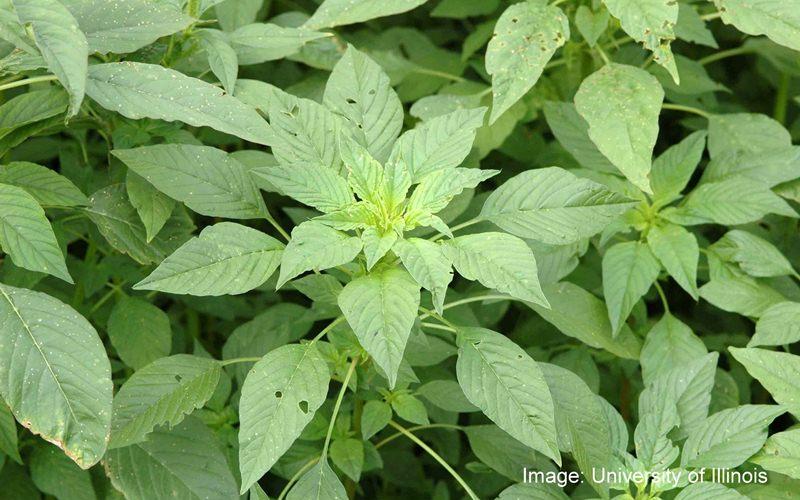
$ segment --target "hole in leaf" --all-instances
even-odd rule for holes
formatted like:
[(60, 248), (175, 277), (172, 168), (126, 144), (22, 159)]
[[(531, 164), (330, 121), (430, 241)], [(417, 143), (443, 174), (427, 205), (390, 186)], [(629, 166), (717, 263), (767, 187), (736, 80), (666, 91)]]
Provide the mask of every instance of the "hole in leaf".
[(282, 392), (280, 391), (276, 391), (274, 394), (277, 399), (283, 398), (282, 397)]
[(305, 414), (309, 413), (308, 412), (308, 401), (302, 400), (299, 403), (299, 407), (301, 411)]
[(376, 94), (376, 90), (374, 89), (370, 89), (368, 92), (369, 95), (374, 95)]
[(175, 375), (175, 379), (177, 382), (181, 382), (182, 381), (182, 377), (183, 376), (175, 374), (177, 375)]
[(480, 340), (472, 342), (472, 344), (474, 347), (478, 347), (482, 342), (482, 340)]
[(349, 104), (355, 104), (356, 102), (357, 101), (351, 98), (346, 98), (346, 102)]
[(518, 354), (517, 356), (517, 360), (518, 358), (519, 360), (523, 359), (524, 356), (522, 354)]

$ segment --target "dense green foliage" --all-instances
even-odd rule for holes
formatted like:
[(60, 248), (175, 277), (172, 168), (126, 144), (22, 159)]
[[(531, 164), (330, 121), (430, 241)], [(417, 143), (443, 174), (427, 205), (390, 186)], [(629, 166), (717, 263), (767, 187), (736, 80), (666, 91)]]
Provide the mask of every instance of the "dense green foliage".
[(0, 0), (0, 499), (315, 499), (380, 498), (621, 499), (794, 498), (800, 488), (800, 242), (800, 145), (800, 0)]

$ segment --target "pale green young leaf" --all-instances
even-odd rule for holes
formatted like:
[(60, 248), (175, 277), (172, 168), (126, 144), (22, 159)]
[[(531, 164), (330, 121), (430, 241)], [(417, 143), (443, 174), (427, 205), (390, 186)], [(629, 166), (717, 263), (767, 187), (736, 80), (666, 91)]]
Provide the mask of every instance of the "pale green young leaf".
[(15, 420), (11, 410), (5, 402), (0, 397), (0, 453), (4, 454), (13, 461), (19, 464), (23, 463), (19, 453), (17, 428)]
[(361, 237), (363, 244), (363, 249), (366, 260), (367, 270), (371, 270), (375, 264), (389, 252), (398, 240), (398, 233), (391, 228), (385, 231), (374, 227), (368, 227), (362, 232)]
[(192, 126), (205, 126), (258, 144), (271, 145), (277, 140), (271, 127), (254, 109), (236, 98), (225, 93), (221, 88), (162, 66), (137, 62), (118, 62), (92, 65), (89, 69), (86, 93), (99, 104), (105, 108), (132, 119), (150, 118), (171, 121), (181, 121)]
[(69, 93), (70, 99), (68, 118), (77, 115), (87, 89), (88, 43), (75, 18), (60, 0), (11, 0), (21, 23), (26, 26), (30, 26), (35, 42), (50, 71), (58, 77), (59, 81)]
[(384, 205), (388, 213), (397, 213), (405, 201), (409, 190), (412, 184), (411, 173), (405, 160), (400, 157), (396, 157), (385, 162), (383, 170), (383, 197)]
[(696, 284), (699, 255), (699, 248), (696, 237), (681, 226), (667, 223), (668, 224), (652, 226), (647, 234), (647, 243), (654, 256), (658, 259), (666, 270), (684, 290), (697, 300), (699, 292)]
[(508, 234), (496, 232), (489, 232), (462, 236), (446, 241), (443, 245), (444, 253), (453, 264), (456, 270), (465, 278), (478, 281), (483, 285), (511, 295), (516, 298), (547, 307), (548, 301), (540, 287), (535, 257), (529, 246), (523, 240)]
[(443, 310), (443, 306), (447, 288), (453, 277), (452, 264), (441, 246), (428, 240), (417, 238), (399, 239), (394, 245), (393, 250), (401, 260), (405, 268), (419, 285), (431, 292), (433, 299), (434, 308), (441, 314)]
[(72, 14), (86, 37), (90, 51), (105, 54), (111, 52), (119, 54), (133, 52), (153, 43), (159, 38), (187, 28), (195, 20), (175, 8), (164, 3), (145, 0), (60, 0)]
[(356, 229), (365, 229), (369, 227), (379, 226), (383, 224), (379, 208), (373, 203), (366, 201), (359, 201), (345, 206), (341, 209), (315, 217), (314, 221), (342, 231), (348, 231)]
[(783, 183), (792, 181), (800, 177), (800, 147), (791, 146), (761, 151), (725, 151), (715, 156), (706, 167), (703, 172), (702, 183), (719, 181), (738, 176), (744, 177), (765, 184), (771, 188)]
[(363, 22), (373, 19), (402, 13), (414, 9), (428, 0), (396, 0), (390, 3), (380, 0), (324, 0), (304, 26), (310, 29), (328, 28), (338, 26)]
[(76, 500), (95, 500), (96, 496), (92, 483), (92, 479), (89, 471), (83, 470), (55, 447), (41, 442), (37, 442), (28, 459), (32, 481), (41, 492), (51, 495), (59, 499)]
[(244, 293), (261, 285), (270, 277), (278, 266), (284, 249), (283, 245), (273, 238), (257, 230), (231, 222), (221, 222), (203, 229), (198, 236), (189, 240), (160, 263), (152, 273), (134, 286), (135, 289), (156, 290), (171, 293), (204, 296), (213, 296)]
[(342, 136), (339, 145), (341, 157), (347, 177), (348, 184), (360, 199), (380, 206), (383, 198), (383, 166), (370, 154), (368, 150), (352, 139)]
[(677, 23), (674, 27), (675, 34), (678, 39), (706, 46), (717, 49), (718, 45), (713, 34), (706, 25), (706, 23), (692, 5), (680, 3)]
[(347, 492), (336, 474), (328, 463), (327, 458), (324, 457), (318, 461), (316, 465), (303, 474), (289, 492), (287, 496), (287, 500), (348, 500)]
[(557, 141), (585, 168), (602, 172), (615, 173), (619, 170), (600, 152), (589, 136), (587, 123), (577, 111), (574, 104), (570, 102), (552, 101), (545, 101), (543, 108), (546, 121)]
[(575, 96), (576, 109), (589, 125), (588, 134), (601, 152), (635, 185), (647, 193), (652, 193), (650, 182), (651, 158), (659, 130), (658, 119), (664, 95), (664, 91), (656, 78), (645, 71), (636, 67), (610, 63), (583, 80)]
[(772, 150), (787, 148), (791, 146), (791, 137), (789, 133), (778, 121), (764, 114), (750, 113), (730, 113), (732, 114), (713, 115), (709, 118), (708, 133), (708, 147), (710, 156), (714, 158), (727, 152), (766, 152)]
[(238, 74), (239, 59), (237, 53), (231, 45), (228, 36), (221, 31), (210, 29), (196, 30), (197, 36), (201, 46), (205, 52), (211, 71), (215, 75), (229, 95), (233, 95)]
[(24, 93), (9, 99), (0, 106), (0, 139), (16, 129), (57, 116), (64, 112), (69, 105), (69, 95), (59, 88), (53, 87), (43, 90), (37, 90)]
[(361, 239), (336, 230), (312, 219), (295, 227), (292, 232), (292, 237), (283, 253), (280, 274), (277, 287), (279, 288), (289, 280), (308, 270), (322, 270), (345, 264), (353, 260), (359, 253), (363, 246)]
[(373, 400), (368, 402), (364, 405), (361, 417), (361, 433), (364, 440), (369, 439), (386, 427), (391, 419), (392, 413), (391, 407), (386, 403), (382, 401)]
[(397, 137), (400, 133), (403, 123), (403, 108), (387, 76), (379, 65), (363, 53), (350, 46), (334, 67), (326, 85), (323, 100), (324, 104), (336, 113), (344, 117), (353, 138), (380, 162), (385, 162)]
[(329, 34), (301, 28), (284, 27), (273, 24), (259, 23), (254, 23), (239, 27), (228, 35), (229, 43), (236, 53), (240, 65), (258, 64), (279, 59), (295, 54), (307, 43), (314, 40), (329, 36)]
[(260, 218), (265, 216), (266, 210), (263, 199), (245, 167), (222, 150), (210, 147), (181, 144), (165, 144), (129, 149), (116, 149), (112, 153), (134, 171), (162, 192), (174, 199), (185, 203), (187, 207), (203, 215), (241, 219)]
[[(715, 223), (725, 225), (739, 225), (756, 221), (771, 213), (795, 218), (799, 217), (790, 205), (775, 194), (765, 185), (760, 182), (737, 176), (721, 181), (702, 184), (691, 192), (686, 201), (675, 213), (682, 219), (676, 221), (684, 225), (693, 224)], [(670, 213), (670, 220), (674, 219)]]
[(590, 237), (601, 231), (616, 218), (633, 206), (632, 201), (590, 180), (578, 178), (571, 173), (558, 167), (529, 170), (510, 179), (488, 197), (481, 211), (481, 216), (485, 217), (507, 231), (520, 237), (532, 239), (555, 245), (565, 245)]
[(782, 294), (765, 284), (745, 276), (732, 276), (730, 277), (715, 277), (699, 289), (699, 293), (702, 298), (719, 308), (727, 311), (758, 318), (770, 307), (787, 299)]
[(569, 23), (567, 17), (561, 9), (537, 0), (528, 0), (510, 6), (502, 14), (495, 25), (494, 34), (488, 45), (486, 52), (486, 70), (492, 77), (493, 104), (489, 123), (493, 124), (506, 111), (532, 88), (541, 75), (547, 63), (552, 57), (556, 50), (566, 43), (570, 36)]
[(610, 17), (608, 11), (604, 9), (599, 10), (599, 12), (595, 12), (585, 5), (580, 5), (575, 13), (575, 24), (581, 34), (590, 47), (594, 47), (600, 37), (607, 29)]
[(235, 500), (239, 498), (236, 489), (236, 482), (220, 443), (214, 433), (199, 419), (190, 417), (174, 427), (160, 427), (153, 432), (146, 441), (123, 448), (110, 450), (104, 461), (105, 469), (115, 489), (123, 493), (126, 498), (161, 498), (170, 497), (191, 500), (196, 500), (212, 498), (222, 500)]
[(703, 131), (696, 131), (677, 144), (670, 147), (653, 161), (651, 176), (651, 183), (654, 193), (653, 200), (655, 204), (663, 206), (678, 198), (689, 182), (702, 157), (705, 147), (707, 133)]
[(640, 360), (643, 380), (646, 385), (656, 378), (668, 372), (675, 366), (687, 365), (692, 361), (703, 357), (707, 354), (707, 350), (701, 339), (694, 334), (690, 327), (669, 313), (665, 313), (663, 317), (653, 326), (647, 334), (642, 348)]
[(356, 201), (351, 194), (347, 180), (330, 168), (312, 164), (293, 164), (262, 167), (251, 169), (250, 173), (267, 181), (285, 195), (289, 196), (302, 203), (313, 207), (325, 213), (336, 211)]
[(0, 165), (0, 183), (8, 184), (22, 188), (26, 191), (42, 206), (66, 207), (83, 206), (88, 205), (88, 199), (69, 179), (46, 167), (30, 162), (22, 161), (18, 162), (11, 162), (6, 165)]
[(756, 464), (769, 471), (775, 472), (789, 476), (796, 479), (800, 479), (800, 429), (791, 429), (786, 431), (776, 433), (770, 436), (766, 441), (762, 449), (754, 456), (749, 459), (749, 461)]
[(170, 217), (176, 205), (176, 201), (162, 193), (130, 168), (126, 175), (125, 185), (127, 194), (131, 204), (135, 209), (144, 226), (147, 242), (152, 241)]
[(777, 346), (795, 343), (800, 340), (800, 303), (794, 302), (780, 302), (766, 309), (757, 321), (754, 334), (748, 343), (747, 347), (768, 346)]
[(800, 50), (800, 2), (796, 0), (761, 0), (754, 2), (750, 2), (743, 0), (714, 0), (715, 6), (721, 11), (723, 23), (732, 24), (739, 30), (750, 35), (765, 35), (773, 41), (779, 44), (795, 50)]
[(172, 344), (172, 335), (169, 317), (159, 308), (141, 299), (133, 297), (126, 297), (116, 303), (110, 314), (107, 327), (109, 338), (121, 360), (134, 370), (138, 370), (158, 359), (169, 355)]
[(420, 301), (420, 287), (404, 269), (397, 267), (374, 270), (369, 274), (356, 279), (347, 284), (339, 296), (338, 303), (348, 323), (363, 347), (388, 376), (390, 386), (394, 386), (409, 336), (415, 320)]
[(464, 328), (459, 331), (458, 338), (459, 351), (456, 371), (459, 383), (467, 399), (502, 429), (519, 441), (553, 459), (557, 464), (561, 462), (557, 439), (554, 403), (542, 371), (538, 364), (521, 348), (501, 334), (483, 328)]
[(679, 424), (679, 418), (674, 405), (667, 405), (663, 411), (650, 413), (646, 412), (640, 413), (638, 422), (634, 431), (634, 441), (637, 460), (650, 470), (659, 471), (668, 469), (677, 458), (680, 452), (669, 437), (670, 431)]
[(681, 466), (699, 468), (699, 467), (732, 469), (740, 465), (762, 448), (767, 438), (767, 428), (774, 419), (786, 411), (783, 407), (775, 405), (744, 405), (736, 408), (723, 410), (707, 418), (705, 422), (691, 433), (684, 444), (681, 459)]
[(0, 246), (10, 257), (17, 266), (33, 271), (48, 273), (69, 283), (73, 281), (67, 268), (64, 256), (59, 246), (52, 228), (43, 210), (31, 194), (22, 188), (6, 184), (0, 184)]
[(173, 356), (161, 358), (138, 370), (122, 385), (114, 400), (113, 415), (111, 422), (111, 438), (109, 444), (109, 448), (119, 448), (143, 441), (156, 427), (167, 424), (174, 426), (183, 420), (186, 415), (203, 406), (213, 394), (220, 376), (220, 367), (218, 361), (185, 354), (179, 354)]
[[(111, 418), (112, 383), (110, 365), (101, 340), (90, 323), (69, 306), (43, 293), (0, 284), (0, 326), (4, 339), (0, 344), (0, 394), (11, 409), (16, 419), (32, 432), (59, 447), (82, 468), (88, 468), (98, 462), (105, 452)], [(29, 378), (31, 373), (37, 374), (33, 384)]]
[(278, 348), (264, 356), (251, 370), (243, 385), (240, 403), (239, 463), (242, 479), (241, 490), (242, 494), (277, 462), (297, 438), (326, 398), (330, 375), (327, 364), (313, 343), (302, 345), (293, 344)]
[(660, 271), (660, 265), (646, 244), (639, 242), (624, 242), (618, 243), (607, 250), (602, 260), (603, 291), (608, 310), (612, 332), (615, 336), (630, 314), (636, 302), (642, 298), (656, 280)]
[(728, 232), (712, 246), (714, 252), (725, 260), (737, 263), (742, 270), (751, 276), (758, 277), (769, 277), (791, 275), (797, 274), (788, 259), (771, 243), (746, 231), (735, 229)]
[(348, 438), (346, 439), (339, 439), (332, 441), (329, 452), (331, 461), (347, 476), (357, 483), (360, 479), (364, 464), (364, 444), (360, 439)]
[(771, 351), (763, 349), (729, 347), (728, 349), (736, 360), (742, 364), (750, 375), (760, 383), (772, 396), (777, 403), (782, 405), (795, 416), (800, 415), (800, 356), (787, 353)]
[(391, 404), (392, 408), (397, 415), (404, 420), (419, 425), (426, 425), (430, 423), (427, 411), (421, 400), (412, 395), (401, 393), (392, 399)]
[(498, 174), (499, 170), (486, 170), (471, 168), (455, 168), (446, 170), (437, 170), (425, 176), (413, 192), (409, 200), (406, 210), (409, 215), (417, 212), (429, 214), (433, 214), (441, 211), (458, 195), (466, 189), (474, 188), (482, 182)]

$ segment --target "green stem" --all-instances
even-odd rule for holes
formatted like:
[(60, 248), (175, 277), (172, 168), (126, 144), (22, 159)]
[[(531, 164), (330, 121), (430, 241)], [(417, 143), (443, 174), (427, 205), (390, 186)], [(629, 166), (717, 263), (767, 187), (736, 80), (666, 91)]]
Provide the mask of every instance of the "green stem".
[(425, 317), (432, 317), (457, 332), (457, 326), (434, 311), (432, 311), (420, 306), (418, 309), (428, 316)]
[(448, 73), (421, 67), (419, 67), (412, 69), (413, 73), (421, 74), (438, 77), (451, 80), (457, 82), (463, 82), (467, 80), (461, 76), (450, 74)]
[(662, 109), (667, 110), (684, 111), (682, 112), (692, 113), (701, 116), (705, 118), (710, 118), (711, 114), (698, 108), (675, 104), (665, 103), (662, 105)]
[[(484, 301), (489, 300), (518, 300), (513, 297), (505, 295), (495, 294), (488, 294), (484, 295), (476, 296), (457, 300), (443, 305), (444, 310), (466, 304), (474, 302)], [(420, 319), (425, 319), (421, 317)]]
[(187, 7), (187, 11), (188, 15), (194, 18), (198, 18), (199, 16), (200, 4), (200, 0), (189, 0)]
[(58, 78), (54, 75), (43, 75), (45, 76), (34, 77), (5, 84), (0, 86), (0, 91), (41, 82), (57, 80)]
[(313, 343), (317, 341), (321, 338), (337, 325), (344, 320), (344, 316), (340, 316), (335, 319), (329, 324), (313, 338), (311, 342)]
[(654, 281), (654, 287), (655, 287), (659, 295), (663, 305), (666, 314), (670, 314), (670, 310), (669, 305), (664, 292), (658, 281)]
[(324, 461), (326, 459), (329, 445), (337, 416), (342, 402), (351, 378), (358, 362), (358, 357), (354, 357), (349, 367), (343, 382), (335, 404), (327, 433), (325, 439), (321, 456)]
[(395, 422), (390, 420), (389, 425), (393, 427), (419, 446), (443, 467), (446, 471), (452, 475), (455, 480), (459, 483), (472, 500), (479, 500), (479, 498), (472, 490), (461, 476), (438, 454), (431, 448), (416, 436), (400, 425)]
[(736, 56), (751, 53), (755, 50), (751, 49), (753, 48), (741, 46), (743, 47), (739, 47), (718, 52), (698, 60), (701, 65), (706, 65), (717, 61)]
[(291, 239), (289, 234), (281, 227), (269, 212), (267, 209), (266, 213), (265, 218), (269, 224), (273, 226), (279, 233), (287, 242)]
[[(434, 424), (420, 425), (419, 426), (411, 427), (407, 429), (410, 432), (414, 432), (422, 430), (439, 428), (459, 430), (463, 430), (465, 428), (458, 425), (439, 423)], [(402, 432), (398, 432), (382, 440), (375, 444), (375, 448), (378, 449), (384, 446), (390, 442), (404, 435)]]
[(610, 64), (610, 60), (609, 58), (603, 49), (600, 45), (595, 45), (595, 49), (600, 56), (603, 60), (606, 65)]
[(321, 457), (315, 457), (307, 462), (290, 478), (288, 482), (281, 491), (276, 500), (283, 500), (291, 488), (302, 475), (313, 467), (318, 462)]
[(247, 362), (256, 362), (260, 361), (263, 357), (242, 357), (240, 358), (234, 358), (226, 360), (220, 361), (220, 366), (227, 366), (233, 364)]
[[(478, 223), (484, 220), (482, 217), (476, 217), (462, 223), (456, 225), (449, 229), (453, 232), (453, 233), (457, 231)], [(429, 239), (433, 242), (443, 237), (441, 233)]]
[(444, 325), (436, 324), (438, 323), (421, 322), (421, 326), (424, 327), (446, 331), (453, 333), (457, 333), (457, 330), (448, 326)]
[(718, 12), (713, 13), (700, 16), (700, 18), (704, 21), (708, 21), (717, 19), (721, 17), (722, 13), (718, 11)]
[(789, 89), (791, 81), (791, 77), (788, 73), (784, 72), (781, 76), (777, 91), (773, 115), (774, 119), (782, 124), (785, 124), (788, 104), (789, 93)]

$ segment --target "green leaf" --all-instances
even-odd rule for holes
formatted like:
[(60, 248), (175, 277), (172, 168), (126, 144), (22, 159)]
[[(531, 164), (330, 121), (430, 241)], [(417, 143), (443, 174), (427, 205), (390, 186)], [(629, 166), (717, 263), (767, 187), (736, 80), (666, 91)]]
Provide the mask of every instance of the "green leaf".
[(249, 176), (245, 167), (222, 150), (210, 147), (181, 144), (163, 144), (132, 149), (114, 150), (112, 153), (134, 171), (162, 192), (174, 199), (183, 202), (191, 209), (203, 215), (242, 219), (265, 217), (266, 210), (263, 200), (254, 182)]
[(420, 300), (419, 286), (407, 272), (400, 267), (376, 270), (352, 281), (345, 286), (338, 299), (339, 306), (362, 346), (387, 375), (390, 386), (394, 387), (410, 332), (416, 319)]
[(675, 34), (678, 39), (687, 41), (717, 49), (718, 45), (711, 31), (706, 27), (706, 23), (694, 7), (688, 4), (679, 4), (678, 22), (674, 27)]
[(0, 247), (9, 254), (15, 265), (33, 271), (48, 273), (70, 283), (74, 283), (65, 264), (64, 256), (57, 242), (52, 228), (43, 210), (34, 198), (22, 188), (0, 183)]
[(382, 401), (373, 400), (368, 402), (364, 405), (360, 421), (362, 438), (368, 440), (386, 427), (392, 416), (392, 411), (390, 406), (386, 403)]
[(630, 314), (636, 302), (640, 300), (656, 280), (660, 271), (660, 265), (648, 246), (641, 242), (623, 242), (610, 247), (603, 256), (602, 265), (603, 287), (604, 296), (607, 304), (612, 333), (616, 335)]
[(381, 17), (402, 13), (414, 9), (428, 0), (395, 0), (389, 4), (381, 0), (324, 0), (304, 26), (310, 29), (330, 28), (336, 26), (358, 23)]
[(432, 404), (446, 411), (460, 413), (466, 413), (480, 411), (467, 400), (457, 382), (453, 380), (433, 380), (418, 387), (416, 392)]
[(540, 367), (525, 351), (501, 334), (483, 328), (467, 328), (459, 330), (458, 345), (457, 377), (467, 399), (503, 430), (522, 443), (561, 463), (557, 439), (553, 400)]
[(348, 46), (345, 53), (333, 69), (325, 89), (323, 102), (334, 112), (344, 117), (355, 140), (369, 151), (372, 156), (381, 162), (385, 162), (397, 137), (400, 133), (403, 123), (403, 108), (397, 95), (391, 86), (389, 78), (378, 64), (352, 46)]
[(452, 200), (466, 189), (474, 188), (480, 183), (498, 174), (499, 170), (485, 170), (470, 168), (455, 168), (447, 170), (438, 170), (429, 174), (423, 178), (412, 194), (406, 208), (406, 217), (413, 217), (416, 213), (432, 214), (443, 210)]
[(134, 286), (135, 289), (157, 290), (170, 293), (204, 296), (232, 295), (244, 293), (261, 285), (270, 277), (278, 266), (284, 249), (283, 245), (273, 238), (257, 230), (231, 222), (221, 222), (203, 229), (197, 237), (192, 238), (161, 262), (151, 274)]
[(795, 0), (761, 0), (757, 2), (749, 2), (742, 0), (713, 0), (722, 15), (722, 20), (727, 24), (733, 24), (738, 30), (751, 35), (765, 35), (777, 43), (795, 50), (800, 50), (800, 4)]
[(175, 208), (176, 202), (161, 192), (134, 171), (129, 169), (126, 176), (125, 186), (129, 201), (136, 211), (145, 228), (147, 242), (152, 241), (169, 219)]
[(663, 0), (603, 0), (606, 6), (612, 15), (619, 19), (623, 30), (636, 41), (643, 43), (644, 47), (652, 51), (654, 56), (654, 61), (664, 67), (669, 71), (676, 83), (680, 81), (672, 52), (670, 48), (671, 41), (675, 39), (674, 26), (678, 22), (679, 10), (678, 2)]
[(110, 450), (105, 460), (105, 468), (112, 484), (128, 498), (161, 498), (168, 497), (191, 500), (208, 499), (233, 500), (237, 499), (236, 483), (220, 444), (212, 431), (201, 420), (190, 417), (171, 429), (160, 427), (151, 434), (148, 440), (128, 447)]
[(314, 269), (322, 270), (348, 263), (358, 255), (362, 248), (362, 241), (357, 237), (333, 229), (319, 222), (311, 220), (303, 223), (295, 227), (292, 232), (292, 237), (283, 253), (277, 289), (289, 280), (306, 271)]
[(153, 43), (159, 38), (182, 30), (188, 27), (195, 20), (163, 2), (154, 2), (146, 0), (60, 0), (76, 19), (81, 31), (85, 34), (90, 51), (105, 54), (111, 52), (119, 54), (133, 52)]
[(101, 106), (131, 119), (151, 118), (169, 121), (181, 121), (192, 126), (205, 126), (259, 144), (271, 145), (276, 141), (272, 128), (255, 110), (213, 85), (161, 66), (137, 62), (120, 62), (91, 65), (85, 92)]
[(724, 151), (713, 158), (703, 171), (702, 183), (720, 181), (739, 176), (763, 183), (772, 188), (780, 184), (792, 181), (800, 177), (800, 147), (791, 146), (767, 150), (743, 152), (739, 151)]
[(462, 428), (468, 439), (471, 450), (482, 463), (505, 477), (514, 481), (518, 480), (520, 473), (519, 464), (524, 463), (542, 470), (548, 471), (555, 468), (549, 459), (523, 444), (495, 425), (472, 425)]
[(574, 104), (569, 102), (545, 101), (543, 108), (544, 114), (548, 125), (559, 143), (585, 168), (602, 172), (616, 173), (617, 169), (598, 149), (589, 136), (587, 123), (577, 111)]
[[(3, 333), (3, 340), (0, 344), (0, 394), (9, 406), (17, 420), (32, 432), (59, 447), (82, 468), (89, 468), (100, 460), (106, 448), (111, 417), (112, 383), (110, 365), (101, 341), (92, 325), (69, 306), (43, 293), (0, 284), (0, 329)], [(36, 373), (35, 384), (29, 377)]]
[(447, 288), (453, 277), (452, 264), (441, 246), (428, 240), (417, 238), (400, 239), (395, 243), (393, 250), (401, 260), (405, 268), (419, 285), (431, 292), (435, 309), (439, 313), (443, 313), (443, 306)]
[(18, 439), (16, 423), (11, 410), (4, 401), (0, 398), (0, 452), (6, 455), (17, 463), (22, 464), (22, 459), (19, 454), (18, 447)]
[(390, 229), (383, 233), (379, 228), (367, 227), (360, 236), (363, 242), (363, 248), (366, 259), (366, 266), (368, 271), (372, 269), (376, 263), (388, 253), (398, 239), (398, 235), (396, 231)]
[(780, 302), (766, 309), (756, 323), (755, 332), (746, 347), (769, 346), (779, 346), (793, 343), (800, 340), (800, 303), (792, 302)]
[(770, 307), (786, 300), (779, 292), (768, 286), (751, 278), (734, 276), (730, 277), (720, 277), (714, 278), (700, 288), (699, 292), (701, 297), (720, 309), (752, 317), (759, 317)]
[(348, 183), (352, 190), (360, 199), (378, 206), (382, 205), (383, 185), (383, 166), (361, 145), (352, 139), (343, 136), (339, 142), (341, 157), (347, 176)]
[(295, 485), (289, 492), (287, 496), (287, 500), (347, 500), (348, 496), (344, 487), (334, 471), (329, 465), (326, 458), (323, 457), (315, 466), (306, 472), (300, 477)]
[(575, 96), (576, 109), (589, 125), (588, 134), (600, 150), (632, 183), (647, 193), (652, 193), (650, 184), (651, 157), (658, 134), (658, 118), (665, 93), (656, 78), (645, 71), (635, 67), (610, 63), (583, 80)]
[(90, 472), (80, 468), (66, 456), (55, 447), (39, 442), (33, 449), (29, 459), (31, 479), (39, 490), (58, 499), (77, 500), (95, 500), (96, 496), (92, 483)]
[(733, 113), (721, 115), (713, 115), (709, 118), (708, 133), (708, 148), (712, 159), (727, 152), (767, 152), (772, 150), (789, 148), (792, 144), (789, 132), (777, 121), (767, 115), (754, 113)]
[(762, 449), (754, 456), (749, 459), (749, 461), (758, 465), (767, 470), (787, 475), (796, 479), (800, 478), (800, 429), (791, 429), (786, 431), (773, 434), (766, 441)]
[(397, 415), (404, 420), (419, 425), (426, 425), (430, 423), (427, 410), (423, 402), (414, 396), (409, 394), (400, 393), (394, 396), (391, 401), (392, 408)]
[(68, 118), (74, 116), (79, 112), (87, 87), (88, 46), (86, 38), (81, 31), (75, 18), (60, 0), (11, 0), (21, 23), (30, 27), (35, 41), (50, 71), (57, 76), (59, 81), (69, 93), (70, 99)]
[(325, 213), (333, 212), (355, 202), (346, 179), (330, 168), (313, 164), (293, 164), (254, 168), (250, 170), (251, 173), (266, 180), (284, 194), (306, 205), (311, 206)]
[(329, 304), (336, 305), (338, 296), (343, 288), (338, 279), (331, 275), (327, 274), (311, 274), (292, 281), (292, 285), (300, 292), (314, 302), (319, 302)]
[(283, 58), (295, 54), (307, 43), (314, 40), (329, 36), (329, 34), (301, 28), (284, 27), (273, 24), (257, 23), (251, 23), (240, 27), (228, 35), (228, 39), (238, 58), (238, 63), (242, 65), (252, 65)]
[(465, 278), (478, 281), (483, 285), (511, 295), (516, 298), (548, 307), (548, 302), (540, 286), (535, 258), (530, 248), (523, 240), (506, 233), (488, 232), (484, 233), (461, 236), (443, 243), (444, 252), (459, 273)]
[(685, 218), (678, 221), (684, 225), (693, 224), (715, 223), (726, 225), (739, 225), (756, 221), (771, 213), (795, 218), (799, 217), (795, 210), (763, 184), (743, 177), (734, 177), (721, 181), (702, 184), (692, 191), (679, 211)]
[(546, 483), (516, 483), (502, 490), (496, 500), (568, 500), (570, 497), (565, 494), (558, 486)]
[(767, 429), (771, 422), (786, 410), (780, 406), (770, 405), (745, 405), (735, 408), (723, 410), (707, 418), (703, 424), (691, 433), (684, 444), (681, 460), (681, 466), (731, 469), (740, 465), (762, 448), (767, 438)]
[(685, 138), (677, 144), (672, 146), (653, 161), (651, 175), (651, 183), (654, 194), (653, 199), (655, 204), (663, 206), (678, 198), (689, 182), (691, 177), (702, 157), (705, 147), (706, 133), (702, 131), (697, 131)]
[(647, 233), (647, 243), (654, 256), (660, 261), (663, 266), (682, 288), (697, 301), (699, 294), (696, 282), (699, 256), (699, 246), (694, 235), (682, 227), (674, 224), (653, 225)]
[(312, 342), (304, 345), (293, 344), (281, 347), (267, 354), (253, 367), (244, 383), (240, 402), (239, 461), (242, 480), (241, 490), (242, 494), (265, 473), (272, 468), (275, 463), (289, 448), (312, 419), (316, 411), (326, 399), (330, 375), (327, 364)]
[(750, 375), (758, 381), (772, 396), (775, 401), (783, 406), (795, 416), (800, 415), (800, 357), (787, 353), (770, 351), (762, 349), (729, 347), (728, 349), (736, 360), (742, 364)]
[(552, 324), (563, 334), (577, 339), (591, 347), (601, 348), (623, 358), (630, 359), (638, 359), (641, 347), (641, 343), (628, 326), (623, 324), (617, 336), (612, 336), (607, 307), (601, 300), (582, 288), (569, 282), (562, 282), (545, 286), (544, 290), (550, 304), (550, 309), (533, 304), (528, 303), (543, 319)]
[(180, 354), (159, 359), (137, 371), (123, 384), (115, 398), (111, 426), (111, 437), (109, 448), (119, 448), (143, 441), (156, 427), (166, 424), (174, 426), (183, 421), (186, 415), (203, 406), (213, 394), (220, 376), (220, 367), (218, 361), (185, 354)]
[(124, 363), (135, 370), (139, 369), (158, 359), (169, 355), (172, 344), (172, 335), (169, 317), (159, 308), (141, 299), (130, 297), (125, 297), (114, 305), (108, 320), (108, 332), (109, 338), (117, 353)]
[(703, 357), (707, 354), (707, 350), (701, 339), (695, 335), (689, 327), (669, 313), (665, 313), (663, 317), (653, 326), (647, 334), (642, 348), (640, 360), (643, 380), (646, 385), (658, 377), (670, 371), (673, 367), (686, 365), (695, 360)]
[(750, 498), (732, 489), (727, 487), (719, 483), (707, 482), (691, 483), (679, 493), (674, 500), (706, 500), (710, 498), (717, 500), (744, 500)]
[(16, 129), (57, 116), (64, 112), (69, 104), (68, 95), (62, 90), (54, 87), (44, 90), (32, 91), (15, 96), (0, 106), (0, 137), (5, 137)]
[(488, 197), (481, 211), (481, 216), (485, 217), (507, 231), (519, 237), (532, 239), (554, 245), (564, 245), (576, 242), (599, 233), (615, 219), (634, 205), (632, 201), (592, 181), (575, 177), (572, 173), (557, 167), (529, 170), (510, 179)]
[(60, 207), (88, 206), (88, 198), (67, 178), (46, 167), (33, 163), (21, 161), (23, 162), (11, 162), (6, 165), (0, 166), (0, 183), (8, 184), (22, 188), (30, 194), (40, 205)]
[(602, 9), (598, 12), (594, 12), (587, 6), (581, 4), (576, 11), (574, 21), (581, 35), (590, 47), (595, 47), (598, 40), (607, 29), (609, 21), (609, 14), (607, 10)]
[(791, 275), (797, 274), (788, 259), (771, 243), (746, 231), (734, 229), (728, 232), (712, 246), (714, 252), (725, 260), (737, 263), (742, 270), (751, 276), (758, 277), (767, 277)]
[(224, 31), (230, 32), (242, 26), (255, 22), (259, 12), (264, 4), (264, 0), (224, 0), (214, 5), (214, 12), (220, 24)]
[(222, 32), (218, 30), (208, 29), (203, 29), (196, 32), (201, 46), (205, 52), (207, 57), (210, 69), (220, 82), (225, 90), (229, 95), (233, 95), (238, 74), (239, 59), (235, 50), (230, 44), (227, 36)]
[(562, 10), (539, 1), (527, 1), (512, 5), (505, 10), (498, 20), (486, 51), (486, 70), (492, 77), (493, 105), (489, 123), (493, 124), (506, 111), (529, 91), (539, 79), (547, 63), (552, 57), (556, 50), (566, 43), (570, 36), (569, 22)]
[(364, 464), (364, 446), (361, 440), (350, 438), (345, 439), (339, 439), (335, 440), (331, 443), (329, 452), (331, 460), (342, 472), (354, 481), (359, 482)]

